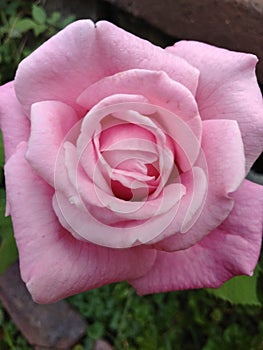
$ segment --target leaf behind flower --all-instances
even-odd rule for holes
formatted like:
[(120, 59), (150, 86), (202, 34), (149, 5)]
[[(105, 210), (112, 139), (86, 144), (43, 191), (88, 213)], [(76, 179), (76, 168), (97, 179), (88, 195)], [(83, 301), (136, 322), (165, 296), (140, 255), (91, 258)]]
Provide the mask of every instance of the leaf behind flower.
[(9, 217), (4, 217), (5, 211), (5, 190), (1, 188), (0, 191), (0, 215), (1, 219), (0, 224), (0, 274), (4, 273), (8, 266), (18, 259), (18, 254), (16, 245), (13, 233), (11, 218)]
[(209, 293), (233, 304), (248, 305), (259, 306), (263, 306), (258, 296), (257, 292), (258, 288), (257, 288), (260, 272), (260, 267), (256, 267), (253, 277), (245, 276), (237, 276), (226, 282), (218, 289), (206, 289)]

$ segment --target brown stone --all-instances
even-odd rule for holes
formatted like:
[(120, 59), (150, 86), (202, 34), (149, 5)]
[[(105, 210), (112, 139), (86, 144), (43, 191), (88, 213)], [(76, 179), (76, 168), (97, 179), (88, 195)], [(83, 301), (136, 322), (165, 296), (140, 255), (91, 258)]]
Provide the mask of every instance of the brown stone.
[(93, 350), (113, 350), (113, 349), (106, 341), (102, 340), (97, 340), (95, 343)]
[(86, 324), (83, 318), (76, 311), (72, 309), (66, 301), (62, 301), (48, 305), (40, 305), (33, 302), (32, 299), (20, 277), (18, 263), (14, 263), (0, 278), (0, 299), (3, 305), (12, 318), (15, 323), (29, 343), (37, 349), (54, 349), (68, 349), (76, 343), (86, 332)]
[(203, 41), (218, 46), (234, 50), (255, 53), (261, 60), (258, 66), (258, 78), (263, 84), (263, 0), (175, 0), (107, 0), (112, 4), (116, 5), (122, 9), (142, 19), (166, 33), (178, 39), (186, 39)]

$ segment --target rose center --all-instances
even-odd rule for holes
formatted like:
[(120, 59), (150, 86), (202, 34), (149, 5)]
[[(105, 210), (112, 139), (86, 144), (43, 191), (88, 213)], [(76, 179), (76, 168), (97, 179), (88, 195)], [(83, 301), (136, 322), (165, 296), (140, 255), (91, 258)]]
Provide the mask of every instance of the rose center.
[(124, 200), (131, 201), (138, 201), (143, 200), (153, 193), (157, 187), (159, 182), (159, 172), (153, 164), (145, 164), (141, 161), (137, 159), (131, 159), (123, 162), (119, 164), (117, 168), (112, 169), (110, 184), (114, 195), (119, 198)]

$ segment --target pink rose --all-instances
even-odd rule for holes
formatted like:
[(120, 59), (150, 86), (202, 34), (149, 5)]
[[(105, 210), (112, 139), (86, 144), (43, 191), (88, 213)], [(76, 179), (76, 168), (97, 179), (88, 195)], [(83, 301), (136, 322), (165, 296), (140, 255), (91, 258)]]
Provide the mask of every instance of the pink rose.
[(196, 42), (182, 41), (164, 50), (130, 34), (107, 22), (92, 23), (86, 19), (72, 24), (49, 40), (20, 64), (14, 81), (0, 88), (0, 119), (5, 143), (6, 163), (5, 167), (8, 209), (11, 214), (20, 257), (21, 275), (35, 301), (42, 303), (52, 302), (70, 295), (118, 281), (127, 280), (141, 294), (201, 287), (217, 287), (233, 276), (243, 274), (251, 275), (259, 257), (262, 232), (263, 187), (243, 179), (263, 148), (263, 110), (261, 93), (257, 85), (255, 74), (256, 56), (233, 52)]

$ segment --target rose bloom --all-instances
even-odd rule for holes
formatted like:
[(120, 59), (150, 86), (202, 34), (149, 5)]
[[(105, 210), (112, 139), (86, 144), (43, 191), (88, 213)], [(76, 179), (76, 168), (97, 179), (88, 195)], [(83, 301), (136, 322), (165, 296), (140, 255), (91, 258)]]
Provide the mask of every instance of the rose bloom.
[(79, 292), (126, 279), (140, 295), (167, 291), (218, 286), (235, 275), (252, 275), (259, 256), (262, 232), (263, 187), (245, 180), (245, 176), (263, 148), (263, 114), (262, 97), (256, 81), (255, 70), (257, 59), (254, 55), (234, 52), (197, 42), (181, 41), (166, 49), (159, 48), (105, 21), (94, 24), (88, 20), (81, 20), (70, 25), (53, 37), (20, 63), (14, 81), (0, 87), (0, 124), (4, 139), (6, 158), (7, 213), (11, 214), (19, 253), (22, 278), (35, 301), (41, 303), (49, 303)]

